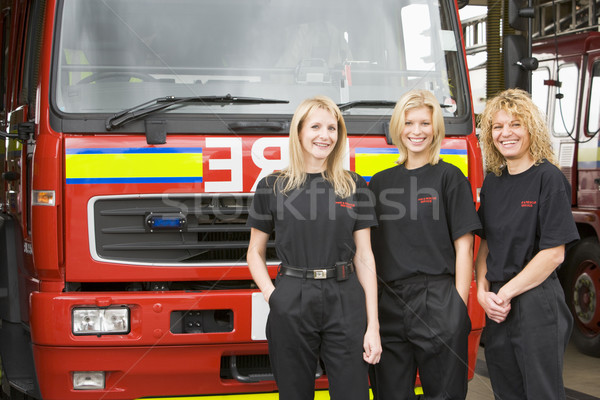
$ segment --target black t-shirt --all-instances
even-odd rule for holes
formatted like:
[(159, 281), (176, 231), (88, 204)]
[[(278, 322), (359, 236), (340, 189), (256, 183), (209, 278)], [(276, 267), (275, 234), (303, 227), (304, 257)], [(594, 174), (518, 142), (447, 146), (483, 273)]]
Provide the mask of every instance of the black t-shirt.
[(386, 282), (405, 278), (418, 274), (440, 275), (445, 274), (455, 274), (455, 257), (454, 240), (481, 227), (475, 208), (472, 192), (468, 180), (456, 166), (442, 161), (435, 165), (428, 164), (418, 169), (408, 170), (402, 164), (380, 172), (373, 176), (369, 185), (375, 196), (376, 202), (376, 211), (379, 227), (372, 231), (372, 244), (379, 276)]
[(353, 260), (356, 248), (353, 236), (354, 231), (377, 225), (372, 203), (365, 179), (352, 172), (357, 188), (354, 194), (344, 199), (337, 197), (331, 184), (324, 179), (320, 173), (309, 174), (303, 187), (289, 192), (285, 195), (273, 189), (278, 175), (272, 174), (262, 179), (258, 184), (251, 207), (247, 225), (269, 234), (274, 231), (277, 255), (283, 264), (311, 269), (317, 269), (334, 266), (336, 262)]
[(569, 243), (580, 238), (571, 213), (570, 194), (570, 185), (560, 170), (549, 162), (545, 161), (538, 166), (534, 166), (519, 174), (511, 175), (505, 169), (500, 177), (491, 173), (486, 176), (482, 187), (479, 214), (483, 227), (477, 234), (487, 240), (489, 252), (487, 259), (487, 279), (491, 282), (505, 282), (516, 276), (539, 251)]

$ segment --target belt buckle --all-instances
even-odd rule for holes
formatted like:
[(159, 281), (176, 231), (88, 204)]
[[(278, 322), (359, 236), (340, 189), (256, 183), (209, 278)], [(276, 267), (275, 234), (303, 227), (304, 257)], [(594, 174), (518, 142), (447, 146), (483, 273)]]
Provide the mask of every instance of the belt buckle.
[(317, 269), (313, 270), (313, 279), (327, 279), (327, 270), (325, 269)]

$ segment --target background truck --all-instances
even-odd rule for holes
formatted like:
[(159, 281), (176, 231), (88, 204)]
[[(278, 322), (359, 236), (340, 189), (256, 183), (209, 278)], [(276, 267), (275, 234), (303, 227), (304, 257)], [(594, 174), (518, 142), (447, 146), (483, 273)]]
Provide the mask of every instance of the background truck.
[(561, 168), (572, 186), (573, 215), (582, 239), (568, 249), (567, 256), (559, 272), (567, 300), (575, 319), (575, 324), (572, 340), (583, 353), (600, 357), (600, 246), (598, 242), (600, 235), (600, 154), (599, 147), (600, 115), (600, 31), (551, 35), (534, 41), (533, 52), (540, 65), (532, 74), (532, 96), (537, 105), (546, 113), (553, 136), (553, 142)]
[[(277, 0), (0, 0), (0, 125), (0, 293), (2, 392), (11, 398), (76, 399), (126, 399), (207, 395), (204, 399), (260, 392), (260, 399), (275, 398), (264, 333), (267, 310), (244, 262), (250, 231), (244, 226), (258, 179), (287, 165), (289, 120), (302, 99), (321, 93), (340, 104), (349, 131), (346, 166), (369, 179), (375, 172), (394, 165), (397, 154), (389, 136), (389, 118), (395, 102), (407, 89), (431, 89), (443, 107), (447, 134), (441, 156), (459, 166), (471, 182), (475, 202), (482, 182), (482, 160), (476, 137), (457, 3), (449, 0)], [(473, 328), (469, 344), (469, 365), (472, 378), (484, 317), (472, 287), (468, 306)], [(267, 262), (274, 278), (278, 262), (271, 242)], [(327, 389), (326, 371), (318, 368), (316, 388)]]
[[(489, 98), (505, 88), (518, 87), (531, 92), (533, 100), (546, 115), (554, 147), (561, 169), (571, 184), (572, 212), (582, 239), (568, 247), (565, 261), (558, 272), (575, 324), (572, 339), (578, 350), (588, 355), (600, 357), (600, 247), (598, 240), (600, 233), (600, 153), (599, 149), (600, 107), (600, 3), (596, 1), (582, 2), (572, 0), (552, 1), (504, 0), (500, 2), (489, 3), (486, 14), (463, 21), (467, 55), (479, 57), (484, 52), (486, 79), (482, 79), (482, 65), (471, 69), (471, 81), (485, 86), (473, 90), (480, 93), (486, 92)], [(479, 106), (482, 110), (485, 98)]]

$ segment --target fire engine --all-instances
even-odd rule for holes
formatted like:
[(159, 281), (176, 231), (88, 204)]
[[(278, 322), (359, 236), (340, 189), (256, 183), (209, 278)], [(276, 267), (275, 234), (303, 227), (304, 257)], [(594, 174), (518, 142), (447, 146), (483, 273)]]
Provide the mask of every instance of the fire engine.
[[(591, 356), (600, 357), (600, 226), (600, 158), (598, 134), (600, 130), (600, 11), (597, 1), (583, 4), (575, 1), (556, 2), (544, 1), (536, 2), (534, 7), (528, 0), (507, 0), (488, 8), (487, 15), (463, 21), (463, 28), (469, 37), (466, 52), (474, 54), (486, 49), (488, 55), (486, 88), (489, 97), (502, 88), (517, 87), (530, 91), (534, 102), (546, 116), (559, 166), (571, 185), (572, 211), (581, 239), (567, 247), (566, 259), (558, 271), (566, 300), (575, 319), (572, 340), (581, 352)], [(493, 27), (494, 32), (499, 32), (502, 24), (503, 52), (498, 52), (500, 40), (489, 41), (493, 34), (487, 33), (487, 44), (482, 38), (483, 27)], [(501, 22), (502, 9), (502, 4), (508, 16)], [(473, 73), (473, 83), (477, 80)]]
[[(297, 103), (316, 94), (329, 96), (341, 106), (348, 129), (346, 167), (369, 179), (375, 172), (394, 165), (397, 155), (389, 135), (389, 118), (396, 99), (413, 87), (433, 91), (443, 107), (447, 134), (441, 156), (459, 167), (471, 181), (474, 202), (483, 179), (481, 155), (477, 141), (457, 4), (454, 0), (277, 0), (0, 0), (2, 13), (0, 21), (0, 124), (0, 294), (2, 389), (7, 397), (23, 399), (131, 399), (160, 397), (245, 398), (276, 398), (276, 386), (270, 369), (264, 326), (268, 308), (252, 281), (245, 260), (250, 230), (245, 225), (254, 188), (260, 178), (287, 165), (289, 121)], [(472, 285), (468, 306), (473, 328), (469, 341), (469, 369), (472, 378), (484, 318)], [(327, 371), (319, 366), (315, 377), (319, 399), (327, 396)], [(278, 261), (270, 241), (267, 261), (274, 278)]]
[(532, 97), (538, 106), (546, 113), (552, 133), (553, 143), (562, 170), (572, 185), (572, 211), (582, 239), (568, 249), (566, 258), (559, 272), (566, 298), (575, 320), (572, 339), (579, 350), (586, 354), (600, 357), (600, 246), (598, 242), (600, 235), (600, 158), (598, 134), (600, 130), (600, 32), (575, 32), (534, 41), (533, 51), (540, 64), (532, 75)]

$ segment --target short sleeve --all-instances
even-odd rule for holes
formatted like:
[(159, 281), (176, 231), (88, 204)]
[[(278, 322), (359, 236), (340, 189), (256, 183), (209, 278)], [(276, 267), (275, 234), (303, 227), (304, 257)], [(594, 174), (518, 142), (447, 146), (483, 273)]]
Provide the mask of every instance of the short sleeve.
[(355, 199), (356, 201), (356, 221), (354, 231), (377, 226), (378, 225), (374, 207), (375, 203), (374, 199), (375, 197), (369, 188), (364, 178), (359, 175), (355, 175), (356, 187)]
[(568, 183), (562, 174), (555, 174), (544, 182), (544, 186), (538, 212), (539, 230), (539, 250), (543, 250), (572, 242), (580, 238), (572, 215), (570, 201), (567, 193), (570, 193), (570, 188)]
[(273, 187), (269, 183), (269, 178), (273, 182), (276, 180), (271, 177), (265, 177), (258, 184), (251, 204), (249, 208), (249, 213), (246, 226), (258, 229), (268, 234), (272, 233), (274, 226), (273, 216), (270, 205), (271, 204), (271, 200), (275, 195)]
[(447, 210), (446, 210), (449, 229), (453, 241), (468, 233), (473, 232), (481, 229), (481, 223), (476, 211), (470, 184), (466, 177), (457, 168), (453, 168), (451, 173), (449, 189), (447, 194), (448, 198), (446, 200)]

